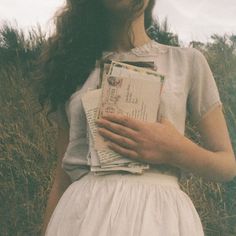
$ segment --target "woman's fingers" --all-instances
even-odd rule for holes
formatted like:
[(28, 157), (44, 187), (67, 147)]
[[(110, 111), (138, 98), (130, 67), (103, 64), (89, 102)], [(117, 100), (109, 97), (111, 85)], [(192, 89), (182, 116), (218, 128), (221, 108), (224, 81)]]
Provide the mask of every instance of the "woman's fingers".
[(140, 160), (138, 153), (136, 151), (128, 149), (119, 145), (115, 143), (108, 142), (108, 147), (112, 149), (114, 151), (118, 153), (123, 156), (134, 159), (139, 160)]
[(130, 118), (127, 116), (116, 114), (108, 114), (103, 117), (103, 118), (109, 120), (109, 121), (117, 123), (122, 125), (123, 126), (129, 127), (129, 128), (137, 131), (140, 130), (140, 125), (141, 121)]
[(103, 128), (98, 128), (98, 130), (99, 134), (111, 141), (116, 143), (123, 147), (131, 149), (136, 149), (137, 145), (137, 143), (131, 139), (125, 137), (118, 134), (114, 133), (107, 129)]
[(96, 122), (99, 126), (111, 131), (121, 136), (132, 139), (132, 140), (137, 141), (138, 137), (138, 132), (128, 127), (126, 127), (118, 123), (113, 122), (109, 120), (103, 119), (99, 119), (101, 120), (97, 120)]

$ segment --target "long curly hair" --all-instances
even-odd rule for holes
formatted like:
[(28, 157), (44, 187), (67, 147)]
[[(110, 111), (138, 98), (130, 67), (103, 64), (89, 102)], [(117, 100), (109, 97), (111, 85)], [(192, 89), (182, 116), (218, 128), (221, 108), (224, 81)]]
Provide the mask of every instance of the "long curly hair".
[[(38, 100), (42, 108), (47, 104), (48, 106), (47, 118), (50, 113), (55, 111), (67, 101), (76, 88), (84, 83), (95, 66), (96, 60), (101, 58), (103, 51), (107, 50), (107, 45), (109, 45), (109, 37), (108, 35), (109, 23), (107, 11), (103, 5), (101, 0), (67, 0), (65, 6), (54, 16), (56, 28), (55, 32), (47, 41), (40, 57), (39, 58), (39, 70), (40, 74), (39, 78), (38, 95)], [(152, 15), (152, 11), (156, 0), (150, 0), (145, 10), (145, 27), (146, 29), (153, 23)], [(144, 4), (144, 0), (132, 0), (132, 9), (134, 13), (143, 8)], [(138, 17), (135, 14), (128, 19), (132, 22), (132, 17)]]

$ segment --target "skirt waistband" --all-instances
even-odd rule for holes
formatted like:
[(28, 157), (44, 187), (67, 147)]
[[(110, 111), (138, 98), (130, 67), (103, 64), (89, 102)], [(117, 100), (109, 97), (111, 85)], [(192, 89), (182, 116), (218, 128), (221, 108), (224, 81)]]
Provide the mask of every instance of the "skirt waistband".
[(107, 181), (118, 180), (123, 181), (131, 183), (146, 183), (160, 185), (169, 185), (175, 187), (180, 188), (179, 184), (179, 180), (177, 176), (172, 175), (165, 173), (164, 173), (157, 169), (151, 168), (152, 169), (145, 170), (143, 174), (139, 174), (123, 173), (115, 172), (111, 174), (101, 175), (96, 175), (92, 172), (89, 172), (87, 177), (98, 180), (109, 180)]

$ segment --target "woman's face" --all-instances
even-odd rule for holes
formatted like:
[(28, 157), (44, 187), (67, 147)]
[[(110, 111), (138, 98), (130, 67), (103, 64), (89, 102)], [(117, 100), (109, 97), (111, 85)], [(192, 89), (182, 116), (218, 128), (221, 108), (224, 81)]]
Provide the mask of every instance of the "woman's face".
[(104, 6), (110, 13), (116, 14), (127, 15), (125, 14), (129, 14), (133, 13), (131, 12), (133, 8), (136, 4), (138, 5), (141, 3), (143, 3), (143, 8), (139, 10), (143, 12), (148, 4), (149, 0), (102, 0), (102, 2)]

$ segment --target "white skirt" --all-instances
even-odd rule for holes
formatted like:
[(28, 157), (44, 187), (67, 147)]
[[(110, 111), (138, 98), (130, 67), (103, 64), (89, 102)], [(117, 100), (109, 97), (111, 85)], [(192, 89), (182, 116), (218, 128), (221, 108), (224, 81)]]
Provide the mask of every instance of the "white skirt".
[(200, 236), (204, 235), (200, 218), (190, 198), (180, 188), (177, 177), (170, 175), (164, 174), (156, 169), (150, 169), (142, 175), (124, 174), (118, 173), (110, 175), (96, 176), (91, 172), (69, 186), (61, 198), (51, 218), (46, 232), (46, 236)]

